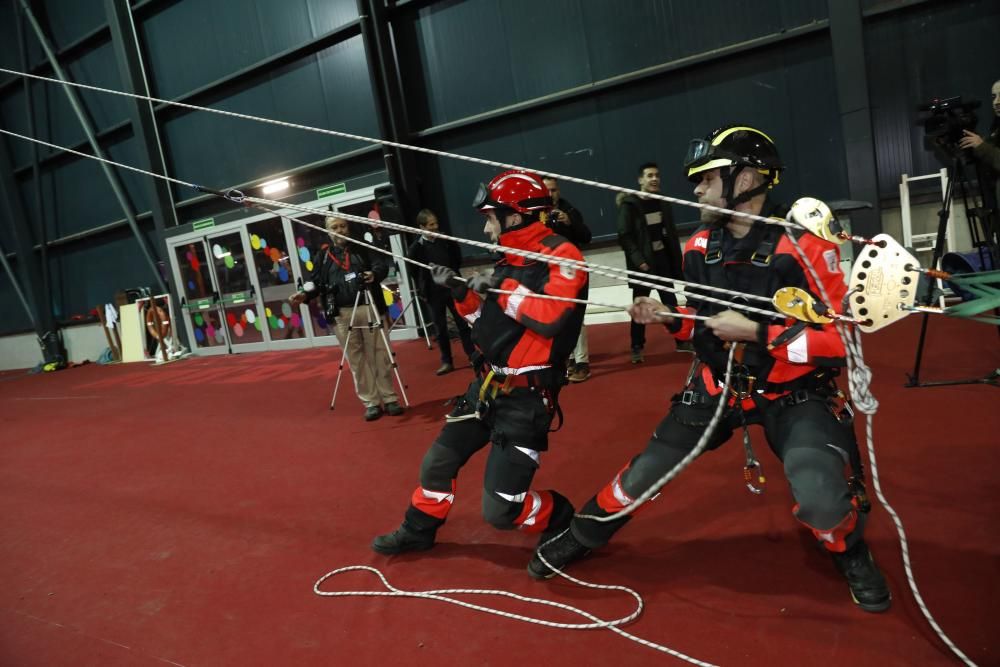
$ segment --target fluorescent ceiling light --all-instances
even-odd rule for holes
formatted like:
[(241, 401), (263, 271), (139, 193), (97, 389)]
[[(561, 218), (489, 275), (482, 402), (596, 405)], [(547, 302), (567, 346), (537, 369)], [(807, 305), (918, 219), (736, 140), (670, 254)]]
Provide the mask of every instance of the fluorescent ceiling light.
[(271, 194), (284, 191), (289, 189), (289, 182), (287, 178), (282, 178), (263, 183), (261, 187), (263, 194)]

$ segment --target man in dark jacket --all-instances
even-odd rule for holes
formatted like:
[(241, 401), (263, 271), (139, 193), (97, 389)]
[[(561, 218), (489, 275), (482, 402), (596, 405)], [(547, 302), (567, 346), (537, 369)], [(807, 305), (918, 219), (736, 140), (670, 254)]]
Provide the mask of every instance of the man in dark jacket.
[[(366, 422), (378, 419), (384, 411), (393, 417), (404, 413), (393, 388), (392, 364), (382, 331), (385, 309), (380, 283), (388, 273), (387, 265), (378, 258), (370, 259), (367, 254), (349, 246), (349, 226), (347, 220), (329, 215), (324, 222), (333, 244), (320, 248), (313, 260), (314, 268), (302, 291), (289, 297), (289, 302), (295, 306), (320, 296), (328, 321), (334, 323), (337, 337), (348, 360), (358, 397), (366, 408), (364, 415)], [(375, 321), (368, 303), (375, 305), (380, 318)]]
[[(476, 274), (466, 283), (458, 280), (454, 270), (436, 265), (431, 271), (436, 283), (450, 287), (460, 313), (472, 324), (472, 336), (484, 359), (480, 374), (468, 387), (423, 459), (419, 485), (413, 492), (401, 526), (393, 532), (374, 538), (372, 549), (386, 556), (432, 548), (436, 533), (445, 522), (455, 498), (458, 472), (476, 452), (492, 444), (486, 464), (482, 502), (483, 518), (498, 529), (518, 529), (546, 541), (567, 526), (573, 515), (573, 505), (556, 491), (531, 489), (531, 483), (547, 447), (550, 424), (558, 411), (558, 395), (565, 371), (565, 360), (577, 338), (583, 318), (584, 305), (561, 300), (533, 298), (535, 294), (587, 299), (588, 273), (570, 267), (505, 253), (490, 276)], [(489, 217), (485, 232), (503, 246), (526, 250), (564, 260), (582, 260), (579, 249), (541, 223), (540, 214), (552, 206), (545, 188), (537, 174), (515, 170), (502, 173), (481, 189), (474, 206)], [(498, 288), (508, 293), (491, 292), (489, 288)]]
[[(471, 358), (474, 352), (469, 327), (457, 311), (449, 289), (435, 284), (426, 269), (418, 268), (416, 276), (418, 288), (428, 306), (435, 329), (441, 356), (441, 365), (435, 373), (440, 376), (453, 371), (454, 367), (448, 325), (447, 312), (451, 311), (465, 354)], [(433, 264), (447, 267), (458, 273), (461, 261), (459, 245), (453, 241), (422, 235), (409, 246), (407, 254), (410, 258), (425, 264)], [(417, 214), (416, 221), (420, 229), (431, 232), (439, 232), (439, 223), (435, 214), (429, 209), (423, 209)]]
[[(626, 268), (669, 278), (682, 278), (680, 245), (670, 206), (659, 200), (642, 198), (634, 195), (625, 195), (619, 202), (617, 222), (617, 230), (619, 242), (625, 252)], [(660, 190), (660, 174), (657, 164), (651, 162), (640, 165), (638, 179), (640, 189), (644, 192), (659, 194)], [(634, 365), (643, 362), (643, 350), (645, 343), (645, 326), (634, 321), (630, 324), (631, 350), (631, 360)], [(650, 288), (631, 284), (633, 299), (647, 296), (652, 292)], [(677, 305), (676, 295), (664, 290), (657, 290), (662, 301), (669, 305)]]

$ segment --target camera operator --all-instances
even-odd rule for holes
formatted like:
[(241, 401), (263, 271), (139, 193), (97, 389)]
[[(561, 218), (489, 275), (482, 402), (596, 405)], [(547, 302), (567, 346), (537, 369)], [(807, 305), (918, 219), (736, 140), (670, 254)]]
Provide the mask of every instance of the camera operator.
[[(993, 208), (997, 207), (1000, 202), (1000, 79), (992, 85), (992, 106), (994, 113), (994, 118), (989, 135), (985, 139), (972, 131), (964, 130), (959, 146), (964, 149), (971, 149), (977, 161), (988, 168), (994, 190)], [(984, 194), (988, 186), (983, 183)]]
[(387, 265), (378, 258), (371, 259), (362, 252), (349, 248), (349, 226), (347, 220), (329, 215), (324, 221), (333, 245), (323, 245), (314, 259), (315, 266), (302, 291), (289, 297), (289, 302), (295, 306), (320, 296), (328, 322), (334, 323), (336, 336), (349, 363), (358, 397), (365, 406), (364, 420), (371, 421), (378, 419), (384, 411), (392, 417), (404, 414), (393, 388), (391, 360), (381, 330), (366, 326), (373, 317), (368, 303), (374, 304), (379, 314), (378, 327), (384, 323), (386, 307), (381, 293), (380, 282), (388, 273)]

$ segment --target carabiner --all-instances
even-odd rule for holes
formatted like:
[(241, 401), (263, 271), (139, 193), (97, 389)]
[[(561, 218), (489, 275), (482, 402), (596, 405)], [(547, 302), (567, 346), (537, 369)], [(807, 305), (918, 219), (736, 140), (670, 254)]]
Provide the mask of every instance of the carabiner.
[[(764, 486), (766, 483), (766, 479), (764, 475), (759, 461), (751, 458), (744, 467), (744, 479), (747, 487), (750, 492), (756, 495), (761, 495), (764, 491)], [(753, 479), (756, 473), (756, 485)]]

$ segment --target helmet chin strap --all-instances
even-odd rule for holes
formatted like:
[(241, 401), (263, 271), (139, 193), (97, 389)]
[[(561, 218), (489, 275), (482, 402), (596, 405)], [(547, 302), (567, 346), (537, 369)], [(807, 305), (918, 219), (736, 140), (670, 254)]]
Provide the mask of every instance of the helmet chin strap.
[[(726, 202), (728, 208), (733, 209), (740, 204), (749, 201), (759, 194), (766, 193), (770, 186), (770, 182), (766, 180), (756, 187), (745, 191), (735, 196), (733, 194), (735, 187), (735, 181), (738, 176), (746, 167), (743, 165), (734, 165), (728, 171), (722, 170), (723, 192), (723, 197)], [(720, 226), (728, 222), (732, 216), (725, 216), (716, 223)]]
[[(538, 214), (533, 212), (523, 213), (510, 209), (501, 209), (498, 210), (501, 227), (501, 234), (516, 231), (522, 229), (535, 222), (539, 219)], [(521, 222), (515, 225), (507, 226), (505, 222), (507, 215), (517, 214), (521, 216)]]

